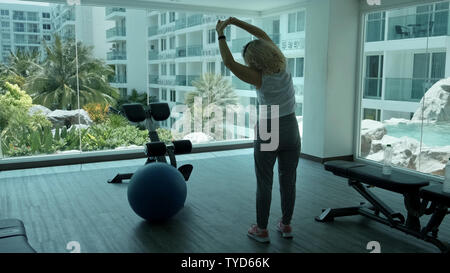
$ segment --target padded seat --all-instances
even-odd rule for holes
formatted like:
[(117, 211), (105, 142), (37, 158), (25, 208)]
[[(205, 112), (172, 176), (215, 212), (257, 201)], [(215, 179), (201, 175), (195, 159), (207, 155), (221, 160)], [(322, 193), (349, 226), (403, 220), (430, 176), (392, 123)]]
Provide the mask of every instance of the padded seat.
[(367, 165), (350, 161), (336, 160), (332, 160), (334, 161), (329, 161), (324, 163), (325, 170), (330, 171), (334, 174), (340, 176), (347, 178), (349, 177), (348, 174), (348, 170), (352, 168), (354, 168), (366, 166)]
[(379, 167), (366, 165), (368, 166), (364, 166), (355, 168), (348, 168), (348, 174), (351, 178), (363, 183), (387, 190), (395, 192), (402, 194), (410, 192), (416, 192), (421, 188), (429, 185), (429, 183), (426, 179), (404, 173), (398, 172), (394, 170), (391, 175), (387, 176), (382, 174), (382, 169)]
[(431, 185), (421, 189), (420, 194), (421, 197), (426, 200), (438, 202), (436, 203), (443, 205), (447, 207), (450, 207), (450, 193), (443, 192), (442, 189), (443, 185)]
[(0, 253), (35, 253), (35, 251), (28, 243), (24, 226), (21, 220), (14, 219), (2, 219), (0, 222)]

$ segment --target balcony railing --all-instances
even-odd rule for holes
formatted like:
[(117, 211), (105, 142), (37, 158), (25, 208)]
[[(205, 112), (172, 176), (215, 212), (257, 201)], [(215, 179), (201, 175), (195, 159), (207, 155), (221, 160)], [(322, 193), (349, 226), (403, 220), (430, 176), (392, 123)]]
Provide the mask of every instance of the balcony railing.
[(149, 51), (148, 54), (148, 59), (151, 60), (157, 60), (159, 59), (158, 52), (156, 51)]
[(175, 30), (177, 30), (181, 29), (186, 28), (187, 24), (185, 23), (187, 22), (185, 17), (181, 18), (180, 18), (175, 21)]
[(105, 10), (105, 15), (107, 16), (112, 13), (115, 12), (126, 12), (126, 9), (124, 8), (111, 7), (107, 7)]
[(114, 51), (112, 52), (107, 52), (107, 60), (126, 60), (127, 58), (127, 56), (126, 51)]
[(112, 83), (127, 83), (127, 79), (125, 75), (115, 75), (115, 76), (111, 78), (109, 82)]
[(202, 45), (192, 45), (187, 47), (187, 56), (200, 56), (202, 55), (202, 51), (203, 47)]
[(23, 15), (13, 14), (13, 20), (17, 20), (26, 21), (26, 19), (25, 15)]
[(106, 32), (106, 37), (108, 38), (120, 36), (118, 37), (125, 37), (126, 35), (126, 29), (124, 28), (113, 27), (115, 28), (108, 29)]
[(388, 40), (392, 40), (414, 38), (428, 37), (441, 36), (445, 36), (449, 34), (448, 30), (449, 10), (443, 11), (435, 12), (433, 17), (433, 13), (416, 14), (412, 15), (398, 16), (388, 18)]
[(159, 76), (157, 75), (149, 75), (149, 83), (152, 84), (158, 84), (159, 82)]
[(176, 81), (175, 79), (176, 85), (181, 86), (186, 86), (187, 84), (187, 76), (185, 75), (176, 75)]
[(193, 86), (193, 81), (197, 81), (202, 77), (199, 75), (188, 75), (187, 78), (187, 85), (189, 86)]
[(232, 44), (231, 49), (232, 53), (242, 52), (243, 49), (246, 44), (252, 40), (252, 38), (251, 37), (248, 37), (244, 38), (239, 38), (232, 40)]
[(401, 101), (414, 102), (419, 102), (423, 97), (426, 91), (434, 84), (441, 79), (433, 78), (385, 78), (385, 100)]
[(363, 98), (368, 99), (381, 99), (382, 95), (382, 78), (375, 78), (367, 77), (365, 78), (364, 89)]
[(152, 26), (148, 27), (148, 37), (150, 37), (158, 34), (158, 26)]
[(188, 17), (187, 18), (187, 27), (190, 27), (202, 24), (203, 20), (203, 15), (201, 14), (195, 14), (197, 15), (192, 15)]
[(186, 46), (180, 46), (176, 48), (176, 57), (186, 57), (187, 55), (187, 50)]

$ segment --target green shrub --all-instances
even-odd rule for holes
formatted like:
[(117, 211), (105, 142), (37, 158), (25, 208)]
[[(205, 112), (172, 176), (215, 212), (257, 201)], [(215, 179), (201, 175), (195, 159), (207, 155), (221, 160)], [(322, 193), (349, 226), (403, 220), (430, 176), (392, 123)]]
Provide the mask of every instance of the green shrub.
[(14, 116), (26, 114), (32, 105), (32, 100), (30, 96), (17, 85), (13, 85), (7, 82), (3, 85), (6, 87), (6, 93), (1, 95), (0, 96), (0, 128), (5, 129), (8, 125), (8, 123)]

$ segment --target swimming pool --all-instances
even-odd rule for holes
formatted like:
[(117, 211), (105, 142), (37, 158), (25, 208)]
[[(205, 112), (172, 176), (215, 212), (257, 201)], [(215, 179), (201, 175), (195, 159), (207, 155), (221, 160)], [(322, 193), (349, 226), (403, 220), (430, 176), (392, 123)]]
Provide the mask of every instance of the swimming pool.
[[(440, 146), (446, 146), (450, 145), (450, 122), (448, 123), (424, 124), (423, 129), (423, 145), (431, 147)], [(421, 136), (421, 123), (414, 123), (406, 124), (402, 123), (395, 125), (385, 125), (387, 131), (387, 135), (400, 138), (400, 137), (407, 136), (415, 139), (420, 142)]]

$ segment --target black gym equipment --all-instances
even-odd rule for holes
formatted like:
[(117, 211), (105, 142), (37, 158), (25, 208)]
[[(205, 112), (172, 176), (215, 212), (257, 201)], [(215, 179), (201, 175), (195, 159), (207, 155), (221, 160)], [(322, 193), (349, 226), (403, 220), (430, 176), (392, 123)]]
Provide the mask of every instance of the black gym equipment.
[(29, 245), (25, 229), (23, 224), (21, 220), (15, 219), (2, 219), (0, 222), (0, 253), (33, 253), (37, 252)]
[[(126, 104), (122, 105), (122, 111), (110, 107), (109, 110), (114, 113), (118, 114), (122, 114), (130, 121), (136, 123), (145, 122), (146, 129), (148, 130), (150, 142), (146, 143), (145, 148), (145, 153), (147, 157), (146, 165), (147, 164), (156, 162), (167, 163), (166, 156), (169, 156), (170, 164), (177, 169), (177, 165), (175, 155), (191, 153), (192, 149), (192, 143), (188, 140), (181, 140), (173, 141), (171, 145), (167, 145), (163, 142), (161, 142), (156, 130), (156, 121), (164, 121), (170, 117), (170, 110), (167, 103), (158, 103), (150, 103), (146, 109), (142, 104), (138, 103)], [(187, 182), (194, 167), (190, 164), (186, 164), (178, 167), (178, 170)], [(107, 181), (109, 183), (122, 183), (123, 180), (127, 180), (132, 177), (133, 173), (128, 173), (124, 174), (118, 174), (112, 179)]]
[[(316, 221), (323, 222), (328, 222), (333, 221), (335, 217), (361, 215), (396, 229), (432, 244), (439, 248), (441, 252), (448, 253), (450, 249), (449, 245), (439, 240), (438, 235), (439, 227), (446, 215), (449, 214), (450, 200), (450, 194), (442, 192), (442, 185), (430, 185), (430, 182), (426, 179), (394, 170), (391, 175), (383, 175), (380, 167), (354, 162), (337, 160), (324, 163), (325, 170), (331, 171), (334, 174), (348, 179), (348, 184), (367, 200), (369, 204), (362, 203), (358, 206), (343, 208), (333, 208), (324, 209), (321, 215), (315, 218)], [(407, 212), (406, 219), (401, 213), (393, 211), (390, 207), (377, 197), (374, 193), (370, 191), (370, 187), (376, 187), (397, 193), (402, 194), (404, 198), (404, 202)], [(420, 218), (424, 215), (432, 215), (425, 227), (421, 228)]]

